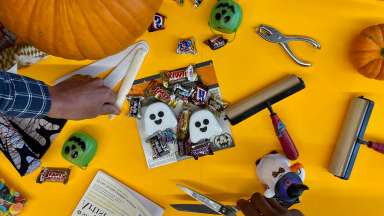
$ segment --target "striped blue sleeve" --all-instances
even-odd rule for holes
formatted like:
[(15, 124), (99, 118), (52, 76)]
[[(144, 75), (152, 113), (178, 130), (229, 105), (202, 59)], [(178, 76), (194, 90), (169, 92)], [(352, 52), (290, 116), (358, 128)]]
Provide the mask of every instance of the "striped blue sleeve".
[(51, 105), (51, 100), (47, 85), (40, 81), (34, 80), (20, 75), (4, 72), (0, 72), (0, 113), (1, 113), (7, 116), (12, 116), (22, 118), (40, 118), (46, 116), (50, 109)]

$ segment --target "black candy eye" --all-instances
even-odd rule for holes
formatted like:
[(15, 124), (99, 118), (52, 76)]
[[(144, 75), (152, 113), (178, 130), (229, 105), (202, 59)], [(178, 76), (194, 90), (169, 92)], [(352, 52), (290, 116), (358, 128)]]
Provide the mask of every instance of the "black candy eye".
[(165, 112), (162, 111), (158, 112), (158, 116), (161, 117), (165, 116), (164, 115), (164, 113)]
[(216, 13), (215, 18), (216, 20), (220, 20), (221, 18), (221, 14), (220, 13)]
[(71, 147), (72, 150), (76, 149), (76, 147), (77, 146), (73, 145)]
[(79, 152), (76, 151), (72, 152), (71, 156), (74, 160), (75, 159), (78, 157), (78, 153)]
[(151, 120), (155, 120), (156, 119), (156, 115), (154, 114), (150, 114), (150, 116), (149, 116)]
[(230, 16), (225, 16), (224, 19), (225, 22), (229, 22), (231, 18)]
[(68, 153), (69, 155), (70, 149), (67, 145), (64, 150), (64, 151), (67, 155)]
[(198, 120), (196, 123), (195, 121), (195, 125), (197, 128), (201, 127), (201, 124)]
[(207, 125), (209, 124), (209, 120), (208, 119), (204, 119), (203, 122), (206, 126)]
[(221, 14), (224, 15), (227, 13), (227, 10), (223, 9), (225, 10), (222, 10)]
[(85, 151), (86, 147), (85, 143), (84, 142), (80, 142), (79, 144), (81, 149), (83, 150), (81, 151)]

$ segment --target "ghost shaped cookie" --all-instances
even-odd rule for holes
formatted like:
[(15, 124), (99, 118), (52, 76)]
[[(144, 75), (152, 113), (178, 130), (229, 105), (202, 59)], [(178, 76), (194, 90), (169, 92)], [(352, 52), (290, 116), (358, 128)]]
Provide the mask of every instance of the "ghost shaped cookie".
[(192, 113), (189, 123), (189, 128), (190, 138), (192, 143), (196, 143), (204, 139), (209, 139), (222, 133), (223, 133), (223, 131), (218, 121), (212, 112), (209, 111), (205, 109), (194, 112), (193, 115)]
[(143, 120), (144, 124), (144, 130), (147, 136), (154, 134), (155, 132), (164, 130), (168, 128), (174, 129), (177, 125), (177, 122), (176, 117), (174, 113), (170, 107), (166, 104), (161, 102), (157, 102), (149, 105), (144, 109), (144, 116)]

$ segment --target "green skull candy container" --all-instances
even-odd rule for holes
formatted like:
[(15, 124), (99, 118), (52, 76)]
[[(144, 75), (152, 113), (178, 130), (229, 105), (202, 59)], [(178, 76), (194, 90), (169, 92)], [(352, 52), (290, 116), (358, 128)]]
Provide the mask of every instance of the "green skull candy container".
[(81, 168), (86, 168), (95, 155), (96, 154), (97, 146), (96, 140), (89, 135), (83, 132), (77, 132), (73, 134), (72, 134), (70, 138), (64, 143), (62, 150), (62, 156), (68, 161), (80, 167)]
[(241, 23), (243, 14), (240, 5), (233, 0), (218, 0), (218, 1), (214, 6), (211, 12), (209, 23), (209, 26), (214, 29), (221, 32), (229, 34), (236, 32), (239, 27)]

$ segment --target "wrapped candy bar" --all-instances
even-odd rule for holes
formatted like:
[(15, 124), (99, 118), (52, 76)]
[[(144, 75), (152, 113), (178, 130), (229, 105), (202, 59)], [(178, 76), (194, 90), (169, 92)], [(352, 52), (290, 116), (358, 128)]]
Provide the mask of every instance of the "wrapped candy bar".
[(190, 38), (186, 39), (183, 39), (179, 40), (176, 52), (178, 54), (191, 54), (195, 55), (197, 54), (197, 50), (196, 45), (194, 39), (195, 38)]
[(193, 65), (189, 65), (185, 70), (179, 70), (162, 72), (161, 75), (163, 81), (163, 85), (168, 88), (171, 85), (173, 85), (177, 83), (188, 82), (193, 82), (197, 80), (197, 74), (194, 69)]
[(206, 44), (213, 50), (216, 50), (224, 46), (228, 43), (228, 39), (226, 39), (221, 35), (216, 35), (203, 42)]
[(212, 143), (210, 140), (206, 139), (207, 140), (203, 140), (198, 143), (194, 145), (192, 145), (190, 155), (196, 160), (200, 157), (208, 155), (213, 155), (212, 147)]
[(188, 136), (188, 132), (189, 120), (191, 115), (191, 111), (188, 109), (184, 109), (184, 110), (180, 112), (178, 116), (177, 133), (177, 139), (180, 140), (185, 140)]
[(215, 116), (220, 116), (220, 114), (224, 111), (227, 106), (228, 105), (221, 100), (220, 100), (218, 96), (211, 96), (208, 100), (208, 105), (207, 103), (208, 109), (213, 113), (217, 115)]
[(50, 182), (57, 182), (66, 184), (68, 181), (70, 173), (70, 169), (68, 168), (55, 168), (45, 167), (44, 169), (43, 167), (39, 175), (36, 180), (37, 183)]
[(151, 81), (147, 88), (146, 87), (145, 93), (146, 97), (153, 97), (160, 101), (161, 101), (167, 104), (172, 107), (175, 107), (177, 103), (176, 99), (175, 101), (175, 96), (170, 93), (163, 85), (156, 81)]
[(194, 7), (196, 8), (200, 6), (203, 0), (192, 0)]
[(156, 13), (154, 17), (154, 19), (150, 26), (149, 25), (148, 31), (151, 32), (157, 31), (165, 29), (165, 22), (166, 16), (163, 15), (159, 13)]
[(141, 110), (142, 100), (145, 98), (141, 96), (128, 96), (127, 98), (129, 102), (130, 105), (129, 108), (128, 116), (140, 119), (141, 117)]
[(18, 192), (15, 191), (11, 189), (6, 185), (4, 180), (0, 179), (0, 215), (9, 216), (15, 216), (19, 214), (20, 214), (26, 203), (26, 199)]
[(147, 142), (151, 145), (153, 153), (153, 159), (156, 159), (169, 154), (170, 152), (169, 145), (175, 143), (175, 135), (172, 129), (167, 129), (163, 131), (160, 131), (154, 134), (147, 138), (146, 142)]
[(184, 0), (174, 0), (178, 5), (182, 6), (184, 4)]
[(201, 106), (206, 104), (208, 99), (208, 91), (207, 87), (202, 84), (197, 84), (191, 98), (191, 102), (195, 105), (197, 106)]

